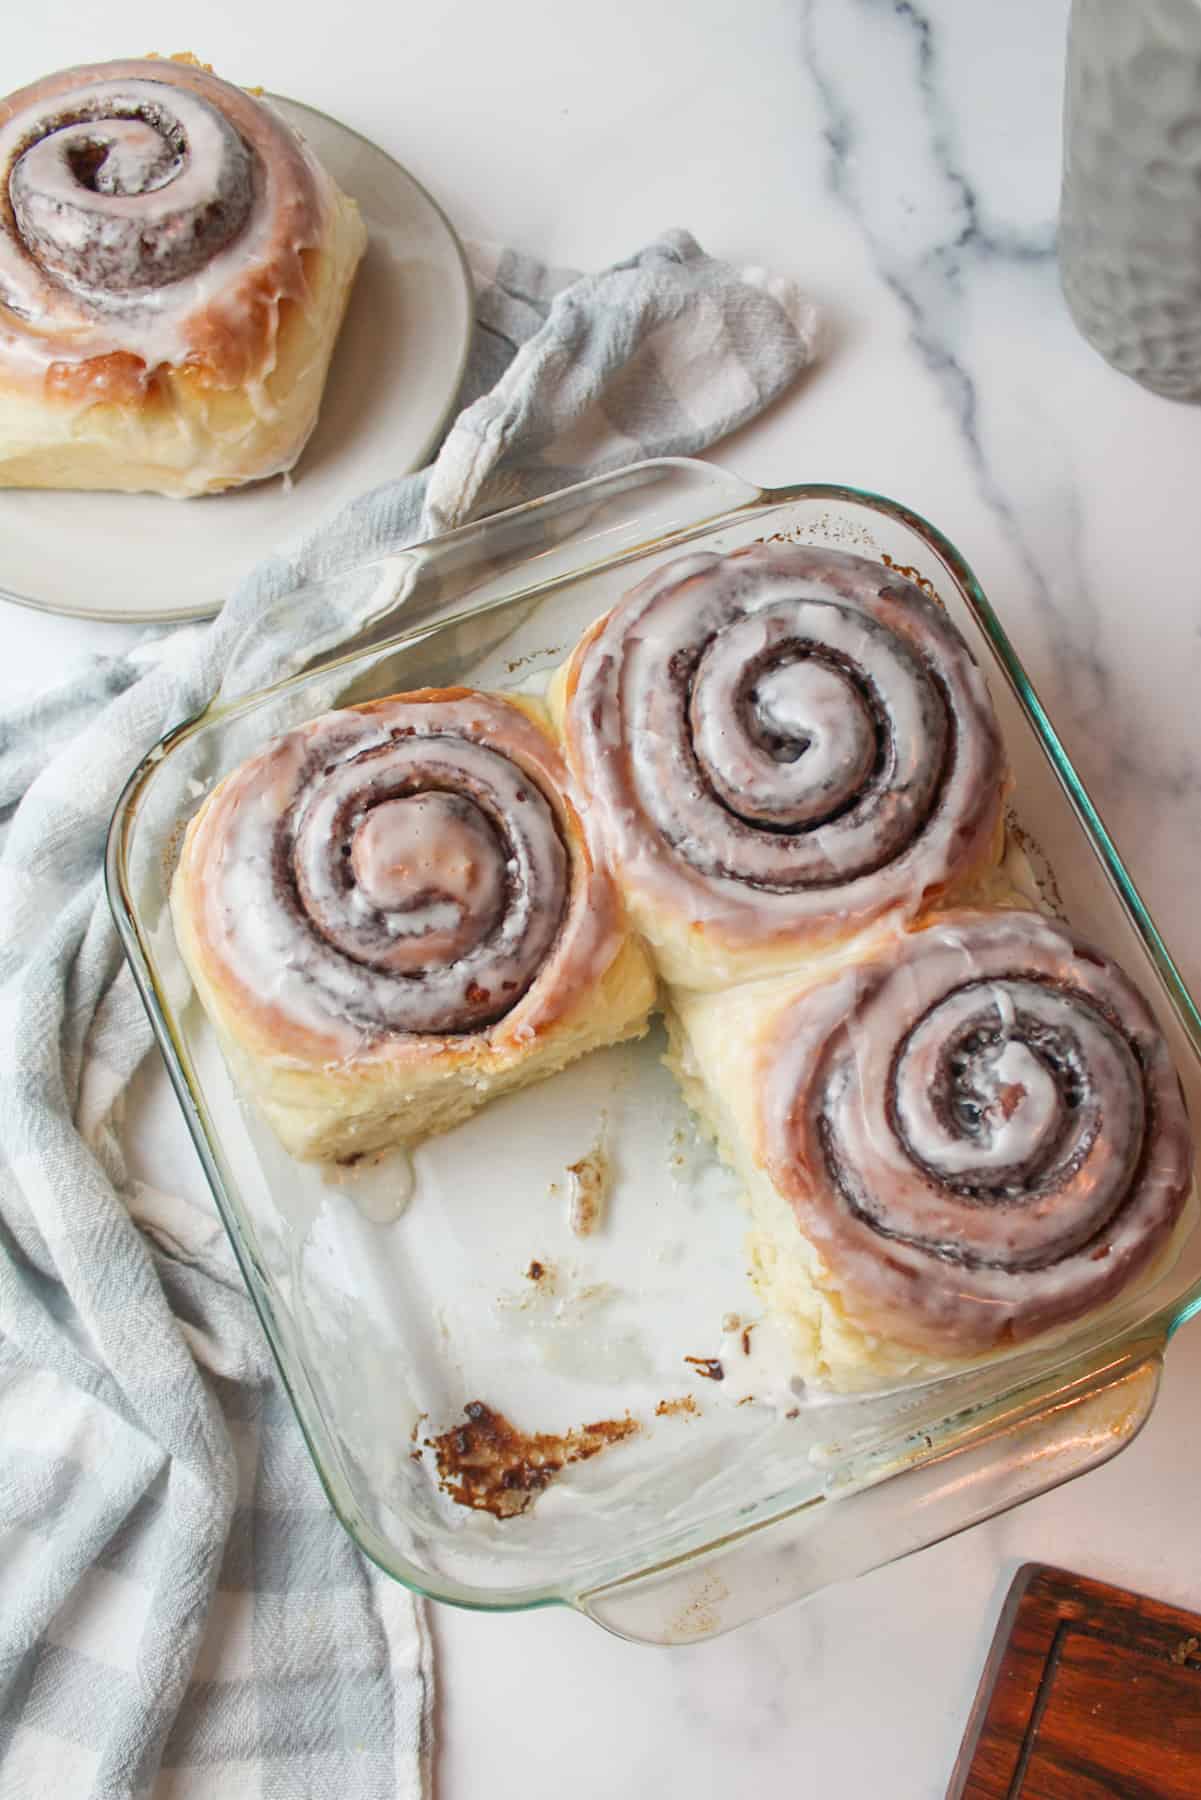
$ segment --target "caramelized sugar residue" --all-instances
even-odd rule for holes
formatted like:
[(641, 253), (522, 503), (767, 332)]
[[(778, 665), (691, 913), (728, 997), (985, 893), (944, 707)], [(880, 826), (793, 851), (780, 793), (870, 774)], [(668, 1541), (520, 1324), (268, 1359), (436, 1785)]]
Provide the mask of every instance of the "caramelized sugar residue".
[(942, 604), (932, 582), (912, 566), (900, 564), (887, 553), (882, 551), (880, 559), (885, 566), (920, 589), (931, 599)]
[(678, 1414), (696, 1414), (699, 1410), (696, 1400), (690, 1393), (675, 1398), (661, 1400), (656, 1406), (655, 1410), (656, 1416), (662, 1417)]
[(528, 1509), (535, 1499), (569, 1464), (585, 1461), (640, 1430), (634, 1418), (600, 1421), (560, 1434), (521, 1432), (512, 1422), (480, 1401), (469, 1402), (464, 1409), (467, 1422), (425, 1442), (435, 1453), (439, 1484), (454, 1501), (471, 1509), (489, 1512), (498, 1519), (512, 1518)]

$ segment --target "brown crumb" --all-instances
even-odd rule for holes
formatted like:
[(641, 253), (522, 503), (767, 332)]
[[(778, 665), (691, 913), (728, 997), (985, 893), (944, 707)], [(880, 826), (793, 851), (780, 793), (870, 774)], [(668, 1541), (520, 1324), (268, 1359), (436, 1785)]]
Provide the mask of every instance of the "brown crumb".
[(422, 1425), (429, 1417), (428, 1412), (422, 1410), (415, 1419), (409, 1435), (409, 1441), (413, 1444), (417, 1443)]
[(563, 1434), (523, 1433), (503, 1415), (477, 1400), (463, 1408), (467, 1422), (425, 1442), (435, 1451), (439, 1485), (457, 1503), (504, 1520), (524, 1512), (568, 1464), (584, 1461), (641, 1429), (634, 1418), (598, 1421)]
[(334, 1170), (348, 1174), (352, 1171), (377, 1168), (381, 1166), (389, 1152), (383, 1148), (372, 1151), (352, 1151), (343, 1156), (336, 1158), (332, 1166)]
[(784, 1416), (787, 1420), (797, 1419), (800, 1415), (800, 1408), (794, 1407), (786, 1412)]
[(736, 1403), (739, 1407), (754, 1403), (754, 1396), (749, 1394), (739, 1399)]
[(671, 1399), (664, 1399), (657, 1404), (655, 1410), (656, 1416), (668, 1416), (678, 1414), (696, 1414), (699, 1410), (695, 1399), (690, 1393)]
[(753, 1323), (744, 1327), (741, 1333), (741, 1347), (744, 1355), (750, 1355), (750, 1340), (751, 1334), (755, 1327)]
[(704, 1358), (692, 1356), (685, 1356), (683, 1360), (696, 1368), (698, 1374), (707, 1379), (718, 1381), (724, 1380), (725, 1373), (721, 1362), (716, 1358)]
[(336, 1159), (328, 1167), (329, 1178), (340, 1184), (359, 1172), (379, 1168), (391, 1152), (383, 1148), (372, 1151), (352, 1151)]
[(532, 1259), (525, 1272), (526, 1278), (536, 1283), (541, 1282), (547, 1273), (546, 1267), (540, 1260)]
[(578, 1237), (591, 1236), (602, 1223), (611, 1177), (610, 1161), (602, 1141), (598, 1139), (589, 1152), (566, 1169), (570, 1180), (568, 1207), (568, 1220), (571, 1231)]
[(521, 668), (533, 662), (549, 658), (558, 658), (567, 647), (563, 644), (525, 653), (507, 661), (505, 666), (507, 673), (512, 674)]

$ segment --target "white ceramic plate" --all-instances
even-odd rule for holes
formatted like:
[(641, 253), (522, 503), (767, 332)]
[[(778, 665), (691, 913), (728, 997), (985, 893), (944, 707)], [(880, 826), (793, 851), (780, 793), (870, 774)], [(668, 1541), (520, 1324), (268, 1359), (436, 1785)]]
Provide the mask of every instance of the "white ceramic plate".
[(155, 496), (57, 491), (0, 491), (0, 595), (41, 610), (112, 620), (174, 620), (211, 615), (240, 578), (260, 559), (306, 535), (356, 495), (422, 465), (447, 419), (465, 368), (473, 324), (472, 284), (458, 238), (435, 202), (399, 164), (358, 134), (305, 105), (272, 95), (273, 104), (303, 135), (340, 187), (359, 202), (370, 237), (334, 356), (318, 425), (290, 481), (277, 478), (223, 494), (183, 500)]

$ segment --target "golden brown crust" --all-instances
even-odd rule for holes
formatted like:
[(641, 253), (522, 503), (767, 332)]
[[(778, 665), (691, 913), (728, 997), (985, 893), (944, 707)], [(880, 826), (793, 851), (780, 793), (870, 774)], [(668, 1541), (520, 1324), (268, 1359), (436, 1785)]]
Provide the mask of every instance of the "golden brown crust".
[[(272, 209), (269, 241), (256, 265), (239, 270), (214, 305), (199, 308), (184, 324), (184, 354), (177, 363), (194, 379), (215, 387), (236, 388), (262, 367), (286, 321), (286, 304), (305, 301), (310, 287), (305, 254), (321, 247), (328, 219), (328, 178), (288, 127), (267, 106), (194, 60), (146, 58), (79, 66), (44, 77), (0, 101), (0, 129), (25, 114), (36, 115), (49, 103), (97, 83), (147, 79), (178, 86), (217, 107), (261, 160), (267, 190), (257, 198)], [(86, 398), (133, 405), (142, 401), (153, 365), (130, 351), (87, 354), (88, 312), (74, 296), (48, 295), (54, 311), (44, 322), (24, 320), (0, 302), (0, 315), (7, 329), (33, 343), (44, 366), (47, 394), (72, 405)], [(6, 179), (0, 199), (0, 229), (19, 245)], [(21, 379), (13, 359), (5, 357), (0, 342), (0, 366), (9, 381)], [(95, 322), (103, 334), (104, 319)]]
[[(61, 71), (0, 104), (0, 487), (144, 490), (179, 496), (214, 493), (293, 468), (315, 424), (331, 356), (367, 236), (357, 206), (337, 188), (294, 131), (273, 109), (188, 59), (139, 60)], [(115, 153), (115, 174), (102, 182), (96, 174)]]

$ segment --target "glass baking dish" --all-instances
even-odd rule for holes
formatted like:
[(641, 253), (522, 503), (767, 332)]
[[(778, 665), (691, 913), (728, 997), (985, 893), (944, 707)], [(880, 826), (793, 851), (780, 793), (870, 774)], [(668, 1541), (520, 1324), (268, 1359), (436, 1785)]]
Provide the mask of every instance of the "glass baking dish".
[[(945, 1536), (1095, 1466), (1130, 1442), (1150, 1412), (1168, 1339), (1201, 1304), (1201, 1234), (1148, 1286), (1059, 1340), (962, 1373), (866, 1397), (831, 1399), (776, 1379), (738, 1348), (757, 1309), (744, 1271), (736, 1185), (701, 1143), (661, 1061), (663, 1036), (595, 1054), (545, 1083), (496, 1103), (459, 1129), (372, 1170), (331, 1172), (292, 1162), (237, 1095), (175, 948), (166, 895), (182, 825), (211, 785), (270, 737), (332, 707), (429, 684), (528, 689), (546, 678), (584, 627), (648, 570), (686, 546), (728, 550), (760, 538), (824, 543), (888, 559), (936, 592), (986, 668), (1014, 766), (1017, 825), (1048, 901), (1120, 961), (1145, 990), (1171, 1043), (1194, 1119), (1201, 1120), (1201, 1019), (987, 598), (954, 546), (918, 516), (882, 496), (818, 483), (765, 492), (699, 462), (662, 459), (597, 479), (360, 569), (365, 625), (352, 646), (267, 689), (243, 693), (240, 657), (210, 708), (169, 735), (134, 771), (113, 817), (107, 865), (111, 905), (190, 1129), (331, 1503), (361, 1549), (396, 1579), (438, 1599), (495, 1611), (568, 1603), (624, 1636), (665, 1644), (704, 1638)], [(451, 1430), (477, 1400), (529, 1431), (558, 1434), (599, 1421), (637, 1421), (639, 1430), (569, 1468), (520, 1515), (502, 1519), (458, 1505), (439, 1485), (428, 1440)], [(612, 1175), (605, 1228), (585, 1238), (571, 1231), (567, 1190), (599, 1142)], [(285, 602), (300, 618), (312, 592)]]

